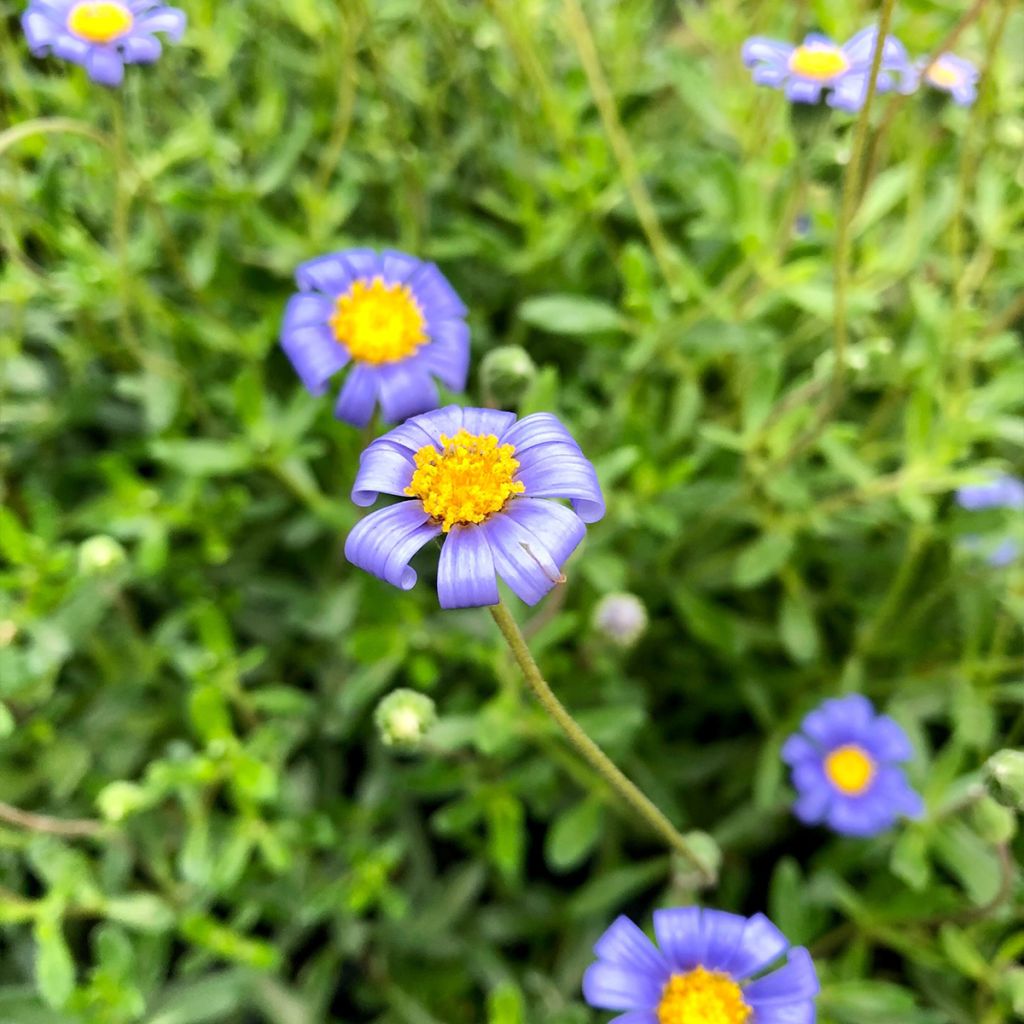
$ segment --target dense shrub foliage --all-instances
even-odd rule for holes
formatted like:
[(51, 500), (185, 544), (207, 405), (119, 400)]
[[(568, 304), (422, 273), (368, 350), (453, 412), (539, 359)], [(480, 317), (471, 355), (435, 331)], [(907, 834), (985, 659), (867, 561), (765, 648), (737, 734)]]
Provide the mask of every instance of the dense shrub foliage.
[[(876, 97), (851, 241), (845, 347), (834, 329), (836, 234), (857, 114), (789, 106), (783, 94), (752, 85), (739, 48), (754, 33), (794, 39), (815, 25), (843, 39), (878, 17), (870, 4), (534, 0), (184, 0), (189, 30), (153, 67), (129, 67), (121, 91), (105, 90), (57, 59), (33, 60), (19, 31), (20, 0), (0, 0), (3, 121), (0, 143), (2, 502), (0, 522), (0, 1021), (16, 1024), (320, 1024), (597, 1024), (579, 991), (594, 941), (615, 915), (693, 902), (772, 918), (818, 964), (823, 1024), (1001, 1024), (1024, 1012), (1024, 929), (1012, 785), (995, 787), (986, 759), (1024, 740), (1024, 558), (989, 565), (995, 546), (1024, 538), (1020, 513), (958, 508), (956, 487), (1024, 469), (1024, 180), (1024, 12), (1009, 0), (979, 0), (954, 49), (983, 68), (978, 103), (963, 109), (938, 92)], [(306, 394), (276, 343), (295, 264), (333, 248), (394, 245), (440, 264), (470, 309), (473, 362), (467, 402), (557, 412), (596, 464), (609, 508), (567, 567), (568, 581), (533, 611), (513, 605), (551, 685), (614, 759), (720, 867), (710, 891), (622, 808), (530, 699), (486, 611), (440, 612), (433, 586), (437, 552), (417, 556), (420, 586), (405, 594), (347, 565), (341, 547), (361, 512), (348, 499), (359, 452), (372, 435), (332, 420), (331, 403)], [(844, 839), (795, 820), (781, 743), (822, 698), (861, 691), (904, 726), (915, 748), (908, 772), (928, 811), (873, 840)], [(892, 27), (914, 55), (933, 52), (967, 10), (947, 0), (899, 0)], [(413, 743), (373, 712), (399, 686), (432, 697), (438, 721)], [(631, 648), (592, 625), (601, 598), (624, 590), (640, 597), (650, 622)], [(503, 344), (525, 348), (537, 373), (517, 353), (480, 363)]]

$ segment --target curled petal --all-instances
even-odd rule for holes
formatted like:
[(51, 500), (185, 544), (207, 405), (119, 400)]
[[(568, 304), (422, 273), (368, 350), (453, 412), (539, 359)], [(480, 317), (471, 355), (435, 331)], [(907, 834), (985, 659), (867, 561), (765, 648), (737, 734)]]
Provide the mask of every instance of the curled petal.
[[(521, 599), (529, 605), (535, 604), (559, 582), (563, 579), (560, 565), (552, 556), (543, 539), (543, 534), (538, 536), (528, 531), (508, 515), (500, 514), (495, 516), (480, 528), (485, 530), (492, 552), (497, 572)], [(581, 540), (585, 528), (578, 519)]]
[(426, 542), (441, 532), (439, 527), (431, 522), (418, 501), (404, 501), (372, 513), (355, 525), (345, 542), (345, 556), (354, 565), (404, 590), (410, 589), (416, 583), (416, 573), (408, 565), (409, 560)]
[(419, 268), (425, 265), (420, 260), (410, 255), (394, 250), (384, 250), (379, 256), (380, 268), (379, 272), (386, 284), (403, 284)]
[(741, 939), (733, 955), (723, 969), (740, 979), (746, 978), (764, 969), (780, 957), (790, 945), (780, 930), (764, 914), (756, 914), (748, 920)]
[(31, 52), (36, 56), (42, 56), (56, 39), (61, 30), (60, 24), (41, 10), (33, 8), (29, 8), (22, 17), (22, 27)]
[(744, 916), (711, 909), (704, 909), (702, 917), (701, 927), (702, 933), (702, 962), (708, 969), (717, 970), (730, 962), (743, 937), (748, 919)]
[(138, 31), (146, 33), (162, 32), (173, 42), (179, 41), (183, 35), (186, 27), (186, 16), (183, 11), (175, 8), (164, 7), (156, 10), (138, 19), (135, 25)]
[(567, 444), (579, 450), (578, 444), (554, 414), (541, 412), (529, 415), (511, 425), (500, 437), (501, 443), (511, 443), (518, 454), (538, 445), (554, 442)]
[(131, 35), (119, 44), (126, 63), (152, 63), (158, 59), (162, 51), (162, 46), (159, 40), (153, 36), (145, 35)]
[(421, 350), (422, 361), (447, 387), (455, 391), (464, 390), (467, 381), (470, 351), (468, 326), (462, 320), (450, 319), (431, 327), (431, 343)]
[(373, 504), (381, 493), (402, 496), (410, 483), (415, 467), (408, 454), (389, 446), (379, 444), (370, 446), (363, 454), (351, 494), (352, 502), (361, 507), (367, 507)]
[(410, 277), (408, 282), (426, 316), (431, 329), (448, 319), (465, 317), (468, 311), (465, 305), (446, 278), (436, 265), (432, 263), (420, 264), (420, 269)]
[(351, 270), (345, 253), (331, 253), (305, 262), (296, 267), (295, 278), (302, 291), (316, 291), (335, 298), (347, 291), (355, 276)]
[(92, 47), (83, 41), (74, 37), (63, 31), (56, 38), (52, 46), (53, 53), (60, 58), (82, 65), (86, 64), (92, 52)]
[(822, 93), (822, 87), (820, 83), (807, 81), (799, 78), (791, 78), (786, 85), (786, 96), (793, 102), (812, 104), (816, 103), (820, 100)]
[(493, 435), (499, 439), (516, 419), (514, 413), (495, 409), (463, 408), (463, 414), (462, 427), (471, 434), (478, 435)]
[(624, 915), (620, 915), (605, 932), (594, 946), (594, 951), (598, 958), (613, 963), (639, 970), (661, 979), (667, 978), (669, 971), (668, 965), (663, 957), (640, 928), (634, 922)]
[(509, 503), (504, 513), (505, 517), (516, 522), (540, 542), (560, 569), (582, 540), (585, 533), (585, 526), (581, 518), (569, 508), (548, 500), (520, 497)]
[(536, 446), (520, 454), (520, 466), (514, 478), (524, 484), (526, 496), (535, 497), (555, 497), (571, 499), (574, 510), (586, 524), (600, 520), (605, 512), (605, 505), (594, 467), (574, 446), (560, 443), (549, 443)]
[(666, 959), (674, 971), (689, 971), (699, 963), (702, 950), (701, 913), (699, 907), (681, 907), (654, 911), (653, 919), (655, 931), (658, 943)]
[(810, 955), (804, 947), (796, 947), (789, 951), (787, 964), (748, 985), (744, 993), (746, 1001), (757, 1010), (763, 1005), (768, 1004), (792, 1003), (812, 999), (820, 989), (817, 973)]
[(99, 84), (113, 87), (122, 84), (124, 73), (124, 61), (116, 48), (109, 46), (95, 46), (90, 49), (86, 59), (85, 66), (90, 78)]

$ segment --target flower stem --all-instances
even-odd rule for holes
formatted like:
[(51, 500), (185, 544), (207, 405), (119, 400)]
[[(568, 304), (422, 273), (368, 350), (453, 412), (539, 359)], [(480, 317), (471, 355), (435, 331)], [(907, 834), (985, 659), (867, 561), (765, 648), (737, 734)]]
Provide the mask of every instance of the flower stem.
[(522, 672), (526, 682), (545, 711), (557, 724), (577, 751), (630, 807), (676, 852), (697, 868), (704, 882), (711, 885), (715, 880), (714, 876), (686, 839), (660, 810), (636, 785), (632, 783), (580, 726), (554, 693), (542, 675), (515, 620), (504, 603), (500, 602), (489, 609)]

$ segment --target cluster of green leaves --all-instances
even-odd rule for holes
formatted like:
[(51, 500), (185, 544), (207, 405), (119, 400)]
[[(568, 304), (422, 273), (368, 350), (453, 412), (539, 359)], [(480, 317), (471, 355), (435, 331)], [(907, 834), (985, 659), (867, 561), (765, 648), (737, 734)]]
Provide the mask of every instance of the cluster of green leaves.
[[(179, 0), (191, 19), (185, 41), (109, 94), (60, 61), (31, 59), (17, 26), (22, 0), (1, 0), (0, 243), (3, 510), (0, 536), (0, 1021), (16, 1024), (473, 1024), (585, 1024), (607, 1018), (584, 1007), (578, 988), (593, 942), (615, 914), (692, 901), (771, 916), (818, 961), (822, 1024), (1000, 1024), (1024, 1012), (1024, 929), (1015, 816), (986, 792), (985, 759), (1024, 738), (1024, 561), (998, 570), (962, 541), (971, 533), (993, 543), (1022, 526), (1004, 514), (965, 514), (950, 499), (955, 486), (1024, 464), (1024, 193), (1022, 189), (1024, 13), (1009, 0), (986, 1), (957, 47), (985, 68), (980, 103), (965, 111), (937, 96), (879, 97), (869, 143), (870, 171), (856, 218), (843, 395), (834, 405), (833, 264), (839, 190), (851, 147), (851, 117), (826, 110), (796, 117), (778, 92), (754, 88), (737, 55), (750, 33), (793, 38), (814, 25), (843, 38), (872, 20), (869, 3), (615, 0), (571, 0), (232, 0)], [(363, 439), (302, 390), (274, 342), (296, 262), (350, 244), (392, 245), (439, 262), (470, 307), (475, 364), (499, 343), (524, 345), (540, 370), (518, 410), (556, 410), (596, 463), (610, 508), (568, 567), (569, 583), (524, 620), (545, 675), (587, 729), (681, 828), (707, 831), (722, 851), (721, 885), (706, 894), (622, 810), (525, 696), (484, 612), (439, 613), (428, 551), (415, 592), (400, 593), (346, 565), (340, 547), (359, 512), (346, 500)], [(778, 750), (801, 716), (826, 695), (864, 691), (910, 732), (927, 817), (867, 843), (798, 826)], [(376, 701), (398, 685), (432, 695), (440, 718), (418, 758), (381, 746), (372, 727)], [(652, 625), (633, 652), (618, 651), (589, 624), (596, 600), (624, 588), (644, 599)], [(894, 28), (916, 53), (936, 47), (964, 11), (951, 0), (900, 0)]]

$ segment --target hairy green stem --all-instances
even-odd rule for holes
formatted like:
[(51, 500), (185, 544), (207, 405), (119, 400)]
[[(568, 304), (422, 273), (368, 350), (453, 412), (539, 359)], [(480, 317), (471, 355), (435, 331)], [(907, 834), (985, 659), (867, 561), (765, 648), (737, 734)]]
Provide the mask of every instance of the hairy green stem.
[(545, 711), (556, 723), (580, 755), (595, 768), (601, 777), (668, 845), (696, 868), (705, 882), (711, 884), (715, 879), (684, 837), (650, 799), (633, 783), (622, 772), (580, 726), (554, 693), (542, 675), (518, 625), (506, 606), (500, 601), (489, 609), (512, 653), (528, 685)]

